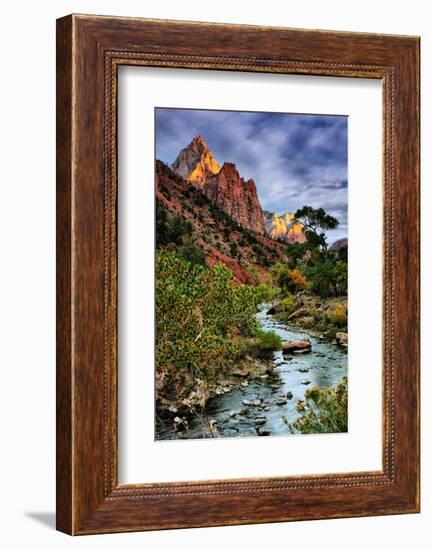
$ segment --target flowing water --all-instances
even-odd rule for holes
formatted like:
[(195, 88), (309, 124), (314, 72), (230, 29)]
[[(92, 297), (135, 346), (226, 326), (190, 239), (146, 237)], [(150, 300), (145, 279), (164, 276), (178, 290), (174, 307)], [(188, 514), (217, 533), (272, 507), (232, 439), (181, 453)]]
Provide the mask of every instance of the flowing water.
[[(230, 392), (210, 399), (203, 414), (189, 420), (187, 432), (177, 432), (168, 425), (158, 432), (158, 439), (173, 439), (182, 438), (193, 439), (212, 436), (212, 433), (218, 437), (244, 437), (257, 436), (259, 427), (267, 433), (261, 435), (287, 435), (293, 433), (289, 425), (300, 415), (296, 409), (297, 401), (303, 399), (305, 391), (314, 386), (324, 388), (336, 385), (347, 373), (347, 351), (334, 344), (323, 341), (318, 337), (300, 329), (291, 327), (267, 314), (267, 306), (263, 304), (256, 316), (264, 329), (275, 331), (283, 341), (299, 341), (308, 338), (312, 344), (312, 350), (309, 354), (295, 355), (283, 355), (281, 351), (274, 352), (273, 357), (274, 368), (269, 374), (248, 380), (248, 385), (233, 388)], [(261, 400), (259, 406), (249, 406), (248, 401)], [(208, 423), (214, 424), (216, 420), (216, 429), (208, 431)], [(286, 394), (291, 398), (286, 401)]]

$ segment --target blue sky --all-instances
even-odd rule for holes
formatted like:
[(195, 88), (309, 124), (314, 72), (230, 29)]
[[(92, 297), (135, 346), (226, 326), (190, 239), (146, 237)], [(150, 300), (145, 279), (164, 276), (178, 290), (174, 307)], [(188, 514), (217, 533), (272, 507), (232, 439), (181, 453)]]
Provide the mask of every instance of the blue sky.
[(327, 234), (329, 243), (347, 235), (347, 116), (337, 116), (250, 112), (156, 108), (156, 157), (169, 164), (173, 162), (181, 149), (188, 145), (196, 134), (200, 134), (221, 166), (226, 161), (235, 163), (241, 176), (255, 181), (262, 208), (282, 214), (286, 211), (292, 212), (305, 205), (323, 208), (341, 222), (338, 229)]

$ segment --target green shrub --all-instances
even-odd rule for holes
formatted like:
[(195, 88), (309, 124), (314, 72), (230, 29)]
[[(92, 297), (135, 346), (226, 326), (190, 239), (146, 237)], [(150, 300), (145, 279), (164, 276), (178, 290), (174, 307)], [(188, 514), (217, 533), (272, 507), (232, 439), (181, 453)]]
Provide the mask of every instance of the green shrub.
[(192, 263), (204, 265), (205, 263), (205, 257), (203, 252), (201, 248), (197, 246), (189, 239), (183, 239), (183, 244), (178, 250), (178, 254), (182, 257), (188, 261)]
[(163, 391), (172, 396), (186, 395), (195, 386), (197, 378), (205, 384), (214, 380), (225, 367), (227, 359), (237, 355), (240, 338), (254, 335), (256, 323), (254, 316), (257, 308), (255, 289), (248, 285), (237, 286), (233, 284), (231, 272), (219, 263), (211, 270), (199, 264), (190, 262), (176, 253), (165, 250), (161, 250), (156, 252), (156, 362), (158, 379), (163, 379)]
[(265, 283), (260, 283), (256, 288), (255, 293), (256, 291), (256, 298), (258, 303), (265, 302), (271, 302), (276, 297), (278, 293), (278, 289), (272, 286)]
[(272, 331), (265, 331), (260, 326), (255, 329), (255, 335), (258, 341), (258, 348), (262, 351), (276, 351), (281, 349), (282, 340), (280, 336), (276, 332)]
[(344, 377), (340, 383), (335, 387), (324, 389), (314, 387), (306, 391), (304, 400), (297, 401), (297, 411), (302, 415), (293, 424), (293, 428), (304, 434), (325, 433), (347, 432), (348, 428), (348, 392), (347, 377)]
[(282, 341), (278, 334), (273, 331), (265, 331), (256, 321), (251, 337), (242, 338), (238, 348), (238, 358), (243, 357), (248, 354), (256, 356), (260, 356), (263, 358), (270, 358), (273, 352), (281, 349), (281, 345)]

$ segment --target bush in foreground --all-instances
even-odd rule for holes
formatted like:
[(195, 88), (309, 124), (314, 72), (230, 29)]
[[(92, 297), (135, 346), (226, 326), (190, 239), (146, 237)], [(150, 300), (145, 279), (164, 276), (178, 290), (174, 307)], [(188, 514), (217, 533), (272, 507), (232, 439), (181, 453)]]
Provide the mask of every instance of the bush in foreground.
[(332, 388), (322, 389), (315, 387), (312, 388), (305, 393), (305, 400), (298, 401), (297, 406), (297, 410), (302, 416), (292, 424), (293, 428), (304, 434), (347, 432), (348, 426), (348, 392), (347, 377), (344, 377), (338, 385)]
[(226, 360), (234, 357), (238, 354), (241, 338), (254, 335), (256, 324), (254, 316), (257, 309), (256, 293), (254, 288), (246, 285), (234, 286), (232, 278), (232, 273), (221, 264), (217, 264), (212, 270), (181, 257), (177, 253), (165, 250), (158, 250), (156, 256), (156, 359), (158, 388), (167, 396), (179, 398), (195, 388), (197, 379), (205, 385), (216, 379), (226, 366)]

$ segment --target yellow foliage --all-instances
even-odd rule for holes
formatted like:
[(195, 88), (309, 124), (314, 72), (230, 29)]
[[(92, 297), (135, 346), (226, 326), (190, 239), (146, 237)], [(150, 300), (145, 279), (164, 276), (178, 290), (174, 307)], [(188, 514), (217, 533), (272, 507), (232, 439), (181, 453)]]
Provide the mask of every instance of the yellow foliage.
[(292, 286), (293, 287), (297, 290), (303, 289), (307, 288), (307, 281), (303, 273), (298, 269), (291, 269), (289, 273), (291, 278), (292, 284), (291, 282)]
[(329, 320), (336, 326), (343, 326), (347, 325), (347, 308), (341, 303), (335, 303), (331, 308), (328, 313)]
[(291, 313), (295, 308), (295, 299), (293, 295), (289, 293), (282, 301), (282, 305), (285, 312)]

